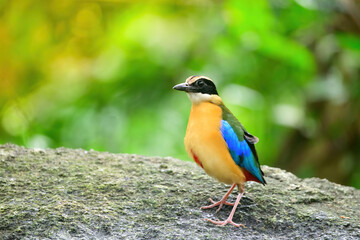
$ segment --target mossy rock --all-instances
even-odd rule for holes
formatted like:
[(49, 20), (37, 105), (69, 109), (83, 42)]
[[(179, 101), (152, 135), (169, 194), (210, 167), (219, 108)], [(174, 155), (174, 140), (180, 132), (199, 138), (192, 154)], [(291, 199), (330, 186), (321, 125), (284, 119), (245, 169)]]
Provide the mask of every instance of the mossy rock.
[[(220, 199), (227, 192), (228, 186), (217, 182), (209, 177), (192, 162), (186, 162), (171, 158), (149, 157), (125, 154), (114, 154), (61, 148), (57, 149), (28, 149), (14, 145), (0, 145), (0, 239), (7, 239), (360, 239), (360, 190), (332, 183), (326, 180), (316, 178), (300, 179), (284, 170), (263, 166), (268, 185), (264, 186), (251, 182), (246, 184), (246, 196), (242, 199), (233, 221), (244, 224), (247, 228), (237, 228), (231, 225), (219, 227), (205, 221), (204, 218), (226, 219), (231, 210), (231, 206), (226, 206), (216, 214), (216, 209), (200, 210), (200, 206), (209, 205), (208, 198)], [(237, 196), (234, 192), (228, 200), (234, 201)]]

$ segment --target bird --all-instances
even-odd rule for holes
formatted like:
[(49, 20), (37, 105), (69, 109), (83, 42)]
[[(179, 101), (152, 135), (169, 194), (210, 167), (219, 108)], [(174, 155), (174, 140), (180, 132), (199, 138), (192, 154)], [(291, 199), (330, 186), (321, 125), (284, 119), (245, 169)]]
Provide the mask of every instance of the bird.
[[(238, 120), (224, 104), (218, 93), (214, 83), (209, 77), (195, 75), (187, 78), (185, 82), (175, 85), (173, 89), (186, 92), (192, 104), (184, 141), (185, 149), (189, 156), (210, 176), (221, 182), (232, 186), (219, 202), (214, 201), (210, 198), (211, 205), (201, 207), (201, 209), (207, 209), (219, 206), (217, 212), (225, 205), (233, 206), (228, 218), (223, 221), (217, 221), (206, 218), (205, 220), (220, 226), (231, 224), (237, 227), (245, 227), (245, 225), (233, 222), (233, 217), (237, 207), (244, 193), (245, 182), (252, 181), (265, 185), (264, 173), (261, 169), (256, 150), (254, 145), (260, 140), (257, 137), (249, 133)], [(238, 195), (234, 203), (227, 202), (227, 199), (236, 186), (238, 187)]]

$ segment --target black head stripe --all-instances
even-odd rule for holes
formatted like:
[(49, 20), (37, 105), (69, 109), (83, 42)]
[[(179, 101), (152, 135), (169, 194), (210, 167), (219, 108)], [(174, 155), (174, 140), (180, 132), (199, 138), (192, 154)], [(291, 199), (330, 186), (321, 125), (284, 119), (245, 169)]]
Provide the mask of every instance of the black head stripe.
[(197, 90), (195, 91), (201, 93), (206, 94), (213, 94), (218, 95), (215, 84), (210, 80), (205, 78), (201, 78), (190, 84)]

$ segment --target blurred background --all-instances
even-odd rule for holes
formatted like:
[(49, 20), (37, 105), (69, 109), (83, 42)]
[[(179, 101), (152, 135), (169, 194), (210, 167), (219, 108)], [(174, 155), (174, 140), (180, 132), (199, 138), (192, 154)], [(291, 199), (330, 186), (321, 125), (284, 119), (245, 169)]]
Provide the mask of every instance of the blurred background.
[(53, 148), (59, 147), (80, 148), (119, 153), (134, 153), (146, 155), (170, 156), (190, 161), (185, 152), (183, 143), (190, 107), (186, 94), (172, 90), (172, 86), (185, 80), (189, 75), (206, 75), (214, 80), (225, 103), (246, 127), (249, 132), (259, 137), (260, 141), (257, 145), (261, 163), (286, 169), (301, 177), (319, 177), (360, 188), (360, 2), (355, 0), (232, 0), (228, 1), (192, 0), (173, 1), (167, 0), (148, 1), (112, 0), (11, 1), (1, 0), (0, 5), (0, 143), (14, 143), (28, 147)]

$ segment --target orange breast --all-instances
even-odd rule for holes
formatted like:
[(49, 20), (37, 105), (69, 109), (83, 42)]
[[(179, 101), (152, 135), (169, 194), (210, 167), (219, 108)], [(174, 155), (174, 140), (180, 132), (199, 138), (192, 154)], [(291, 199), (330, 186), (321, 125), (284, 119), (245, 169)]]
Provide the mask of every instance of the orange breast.
[(222, 182), (229, 184), (235, 183), (240, 184), (246, 181), (245, 176), (240, 167), (235, 164), (230, 154), (226, 143), (222, 136), (220, 131), (222, 115), (222, 111), (220, 107), (215, 104), (208, 102), (201, 102), (203, 103), (193, 104), (190, 114), (185, 140), (185, 148), (189, 155), (198, 165), (204, 169), (207, 174)]

